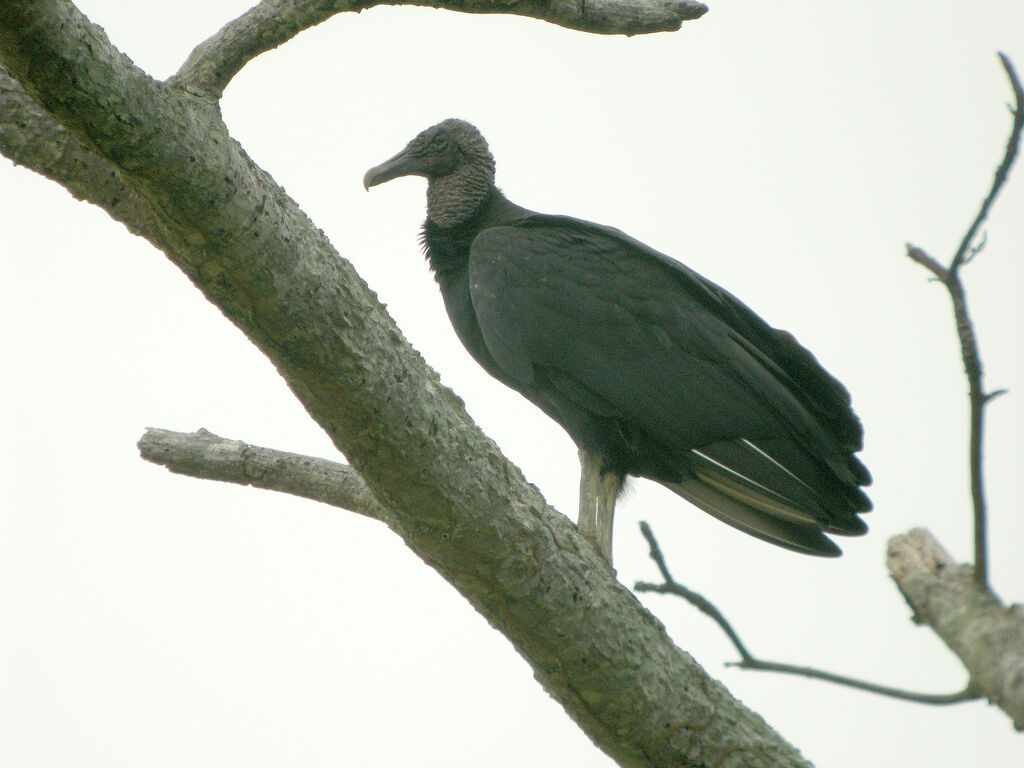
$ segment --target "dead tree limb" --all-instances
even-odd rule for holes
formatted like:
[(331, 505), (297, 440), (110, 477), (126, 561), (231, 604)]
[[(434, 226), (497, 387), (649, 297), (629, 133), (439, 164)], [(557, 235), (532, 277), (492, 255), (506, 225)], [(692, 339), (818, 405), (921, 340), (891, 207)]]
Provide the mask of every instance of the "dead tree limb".
[(522, 0), (515, 2), (504, 0), (336, 0), (332, 2), (313, 2), (297, 0), (264, 0), (244, 14), (226, 25), (194, 50), (172, 81), (196, 93), (218, 98), (232, 78), (251, 59), (282, 44), (300, 32), (342, 12), (359, 12), (379, 5), (414, 5), (473, 13), (500, 13), (527, 16), (569, 28), (592, 33), (633, 35), (677, 30), (684, 21), (696, 19), (707, 13), (707, 6), (695, 0)]
[(222, 438), (204, 429), (189, 434), (150, 428), (140, 438), (138, 445), (142, 458), (178, 474), (277, 491), (317, 501), (386, 522), (392, 515), (376, 497), (359, 474), (348, 465), (328, 460), (251, 445), (241, 441)]
[(956, 564), (934, 538), (924, 529), (915, 529), (906, 534), (893, 537), (889, 543), (887, 561), (890, 572), (914, 613), (913, 621), (929, 626), (963, 662), (970, 675), (970, 689), (977, 695), (982, 695), (1009, 714), (1017, 730), (1024, 730), (1024, 608), (1018, 605), (1006, 607), (985, 587), (972, 578), (972, 566)]

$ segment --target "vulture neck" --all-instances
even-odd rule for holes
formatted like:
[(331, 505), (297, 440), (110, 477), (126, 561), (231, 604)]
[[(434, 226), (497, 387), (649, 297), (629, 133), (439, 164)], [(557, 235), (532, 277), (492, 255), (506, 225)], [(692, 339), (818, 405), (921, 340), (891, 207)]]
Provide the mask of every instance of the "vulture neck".
[(486, 201), (494, 185), (494, 170), (492, 165), (481, 163), (465, 163), (449, 174), (429, 180), (427, 194), (427, 217), (437, 225), (444, 228), (456, 226), (465, 222), (472, 218)]
[[(457, 224), (444, 226), (438, 223), (432, 214), (425, 221), (421, 238), (431, 268), (442, 287), (453, 281), (465, 281), (471, 248), (474, 240), (482, 231), (491, 227), (509, 225), (529, 216), (531, 212), (509, 201), (497, 187), (491, 186), (472, 214)], [(468, 292), (468, 283), (462, 287)]]

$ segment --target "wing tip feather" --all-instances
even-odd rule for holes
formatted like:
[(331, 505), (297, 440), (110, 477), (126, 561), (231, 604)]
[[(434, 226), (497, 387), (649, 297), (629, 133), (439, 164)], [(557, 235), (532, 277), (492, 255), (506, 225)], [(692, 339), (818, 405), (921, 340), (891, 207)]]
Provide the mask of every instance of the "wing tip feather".
[(826, 535), (822, 525), (798, 514), (795, 510), (788, 514), (782, 515), (752, 506), (695, 477), (675, 483), (663, 483), (671, 490), (704, 511), (725, 523), (755, 537), (784, 548), (804, 554), (822, 557), (839, 557), (843, 551)]

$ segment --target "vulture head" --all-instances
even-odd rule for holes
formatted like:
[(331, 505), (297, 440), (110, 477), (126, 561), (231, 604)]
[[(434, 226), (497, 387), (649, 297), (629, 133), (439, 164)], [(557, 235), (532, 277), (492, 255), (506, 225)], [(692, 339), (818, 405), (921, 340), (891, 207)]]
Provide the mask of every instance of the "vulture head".
[(410, 141), (406, 147), (393, 157), (367, 171), (363, 179), (364, 187), (369, 188), (402, 176), (423, 176), (428, 181), (428, 216), (435, 224), (444, 227), (457, 225), (470, 218), (485, 201), (494, 187), (495, 163), (484, 138), (477, 128), (468, 122), (457, 119), (448, 119), (425, 130)]

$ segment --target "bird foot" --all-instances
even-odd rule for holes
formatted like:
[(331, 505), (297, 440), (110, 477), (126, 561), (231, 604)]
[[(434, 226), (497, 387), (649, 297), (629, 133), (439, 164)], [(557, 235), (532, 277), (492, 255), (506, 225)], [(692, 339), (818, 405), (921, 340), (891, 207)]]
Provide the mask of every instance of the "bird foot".
[(617, 572), (613, 565), (611, 551), (603, 549), (593, 531), (589, 533), (579, 526), (577, 526), (578, 530), (582, 536), (598, 553), (610, 572), (614, 576)]

